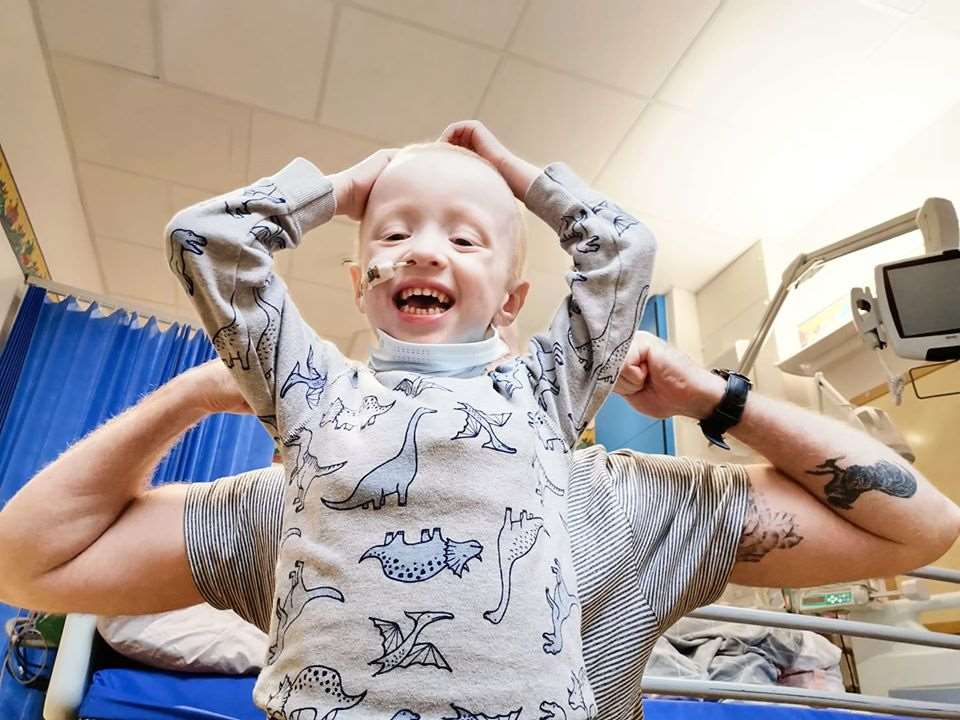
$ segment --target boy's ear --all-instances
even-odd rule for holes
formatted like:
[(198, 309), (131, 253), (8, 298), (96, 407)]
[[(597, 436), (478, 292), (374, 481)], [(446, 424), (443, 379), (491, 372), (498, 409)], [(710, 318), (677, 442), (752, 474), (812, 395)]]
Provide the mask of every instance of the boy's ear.
[(507, 326), (514, 322), (524, 304), (530, 285), (528, 281), (517, 281), (511, 290), (509, 290), (501, 307), (494, 318), (493, 324), (499, 327)]
[(353, 262), (349, 264), (349, 271), (355, 297), (355, 303), (358, 309), (362, 313), (364, 313), (364, 302), (363, 295), (361, 291), (361, 287), (362, 271), (358, 263)]

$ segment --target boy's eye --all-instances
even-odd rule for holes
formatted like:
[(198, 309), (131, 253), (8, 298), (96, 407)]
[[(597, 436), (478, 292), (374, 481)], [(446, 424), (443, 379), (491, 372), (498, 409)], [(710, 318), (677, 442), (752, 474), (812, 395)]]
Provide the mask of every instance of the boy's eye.
[(467, 247), (468, 246), (473, 246), (474, 242), (466, 238), (460, 237), (451, 238), (451, 242), (456, 245)]
[(391, 242), (399, 241), (405, 239), (407, 236), (401, 233), (392, 233), (384, 238), (384, 241)]

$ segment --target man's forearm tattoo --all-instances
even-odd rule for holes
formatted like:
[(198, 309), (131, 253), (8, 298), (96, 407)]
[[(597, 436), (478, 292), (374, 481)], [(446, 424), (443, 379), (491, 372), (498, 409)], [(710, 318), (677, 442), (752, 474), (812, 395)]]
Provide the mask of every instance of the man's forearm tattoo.
[(805, 472), (814, 475), (831, 475), (832, 479), (825, 485), (824, 490), (827, 502), (832, 505), (844, 509), (851, 509), (854, 503), (860, 495), (871, 490), (878, 490), (890, 496), (901, 498), (911, 498), (917, 490), (917, 483), (913, 474), (893, 463), (883, 460), (871, 465), (851, 465), (845, 468), (840, 467), (837, 463), (843, 456), (829, 458), (814, 469)]
[(754, 493), (750, 491), (740, 540), (736, 555), (736, 562), (758, 562), (773, 549), (789, 549), (800, 543), (804, 539), (797, 532), (797, 523), (795, 514), (784, 512), (775, 512), (764, 506), (757, 504)]

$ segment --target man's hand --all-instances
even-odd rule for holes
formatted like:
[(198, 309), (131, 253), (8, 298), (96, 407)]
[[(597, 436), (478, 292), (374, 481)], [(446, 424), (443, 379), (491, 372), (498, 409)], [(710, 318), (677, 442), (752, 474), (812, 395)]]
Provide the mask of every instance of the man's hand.
[(701, 419), (708, 416), (721, 401), (725, 388), (724, 380), (696, 364), (686, 355), (650, 333), (640, 331), (635, 334), (621, 374), (613, 390), (625, 398), (634, 409), (646, 415), (660, 419), (680, 415)]
[(473, 120), (456, 122), (448, 126), (441, 135), (439, 140), (471, 150), (490, 162), (504, 178), (516, 198), (522, 202), (530, 186), (542, 171), (534, 165), (520, 158), (507, 149), (483, 123)]
[(328, 177), (333, 182), (336, 199), (336, 215), (346, 215), (354, 220), (362, 219), (370, 191), (377, 179), (395, 155), (398, 150), (392, 148), (379, 150), (359, 163), (343, 171), (334, 174)]
[(184, 373), (171, 382), (192, 384), (194, 388), (193, 393), (203, 410), (209, 414), (220, 413), (253, 414), (252, 410), (244, 398), (233, 376), (220, 359), (213, 359)]

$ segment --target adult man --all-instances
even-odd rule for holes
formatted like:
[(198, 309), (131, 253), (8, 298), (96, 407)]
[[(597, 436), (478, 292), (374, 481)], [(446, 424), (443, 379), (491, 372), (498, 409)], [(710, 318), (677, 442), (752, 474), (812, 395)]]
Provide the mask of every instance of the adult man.
[[(698, 460), (589, 449), (577, 455), (570, 485), (570, 527), (580, 594), (584, 655), (602, 718), (629, 717), (639, 710), (640, 678), (655, 639), (680, 616), (717, 598), (727, 580), (757, 586), (804, 586), (848, 579), (894, 575), (938, 559), (960, 535), (960, 509), (886, 447), (843, 424), (750, 392), (741, 421), (729, 432), (768, 460), (768, 465), (709, 465)], [(53, 611), (125, 614), (157, 612), (208, 600), (266, 628), (272, 611), (274, 560), (281, 537), (282, 472), (264, 470), (209, 484), (145, 488), (151, 469), (182, 433), (209, 413), (248, 411), (232, 380), (217, 362), (182, 375), (78, 443), (33, 478), (0, 513), (0, 601)], [(657, 417), (710, 415), (724, 393), (725, 383), (655, 337), (639, 332), (617, 388), (638, 411)]]

